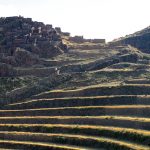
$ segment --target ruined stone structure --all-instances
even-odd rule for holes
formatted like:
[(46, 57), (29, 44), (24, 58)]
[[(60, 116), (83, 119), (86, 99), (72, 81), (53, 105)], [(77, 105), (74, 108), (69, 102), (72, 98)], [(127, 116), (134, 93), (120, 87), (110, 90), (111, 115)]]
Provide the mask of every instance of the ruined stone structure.
[(83, 36), (73, 36), (75, 37), (71, 37), (68, 39), (74, 42), (81, 43), (82, 43), (84, 39)]
[(19, 16), (14, 16), (12, 17), (0, 18), (0, 77), (12, 76), (25, 75), (34, 74), (42, 76), (45, 72), (46, 75), (55, 73), (56, 71), (53, 69), (49, 69), (41, 70), (41, 68), (37, 69), (31, 69), (25, 70), (27, 69), (18, 70), (15, 68), (19, 67), (31, 68), (32, 66), (41, 65), (41, 59), (46, 58), (50, 58), (56, 56), (65, 52), (67, 52), (67, 46), (62, 42), (61, 33), (61, 29), (59, 28), (55, 28), (55, 30), (51, 24), (49, 24), (45, 25), (44, 23), (40, 22), (34, 21), (33, 22), (31, 18), (26, 18)]
[(61, 28), (59, 27), (55, 27), (56, 32), (60, 34), (62, 33)]
[(45, 25), (44, 23), (40, 22), (34, 21), (33, 22), (31, 18), (26, 18), (16, 16), (12, 17), (0, 18), (0, 54), (6, 56), (14, 56), (17, 47), (18, 48), (19, 47), (25, 50), (35, 54), (39, 55), (39, 57), (52, 57), (67, 51), (67, 46), (62, 43), (60, 32), (62, 32), (60, 28), (53, 29), (52, 25)]
[(64, 36), (68, 36), (68, 38), (71, 34), (68, 32), (62, 32), (61, 34)]
[(70, 37), (69, 40), (77, 43), (89, 42), (94, 43), (104, 43), (105, 45), (105, 39), (84, 39), (84, 37), (82, 36), (73, 36), (75, 37)]
[(91, 39), (91, 42), (94, 43), (106, 43), (105, 39)]

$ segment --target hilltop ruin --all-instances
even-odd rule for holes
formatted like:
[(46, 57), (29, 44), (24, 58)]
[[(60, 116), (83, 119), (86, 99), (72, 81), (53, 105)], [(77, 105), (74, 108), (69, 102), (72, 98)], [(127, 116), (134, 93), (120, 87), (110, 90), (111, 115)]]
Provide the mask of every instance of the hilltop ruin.
[(20, 17), (16, 16), (12, 17), (0, 18), (0, 55), (4, 57), (9, 56), (14, 56), (16, 52), (16, 48), (20, 47), (18, 48), (24, 49), (29, 52), (36, 54), (40, 57), (52, 57), (67, 51), (67, 46), (62, 43), (61, 36), (59, 32), (49, 24), (45, 25), (44, 23), (40, 22), (34, 21), (33, 22), (31, 18), (26, 18), (19, 16)]

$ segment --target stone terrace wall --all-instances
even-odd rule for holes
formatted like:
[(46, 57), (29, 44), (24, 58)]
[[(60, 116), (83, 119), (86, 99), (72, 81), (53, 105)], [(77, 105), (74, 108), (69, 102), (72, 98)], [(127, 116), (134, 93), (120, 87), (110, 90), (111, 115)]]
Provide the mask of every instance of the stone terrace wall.
[(73, 36), (75, 37), (70, 37), (69, 40), (77, 43), (89, 42), (94, 43), (104, 43), (105, 45), (105, 39), (84, 39), (84, 37), (82, 36)]

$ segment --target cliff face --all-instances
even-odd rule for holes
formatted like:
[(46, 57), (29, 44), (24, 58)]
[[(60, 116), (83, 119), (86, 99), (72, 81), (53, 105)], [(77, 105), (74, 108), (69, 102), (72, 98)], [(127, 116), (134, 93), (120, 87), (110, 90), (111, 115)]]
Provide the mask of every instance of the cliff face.
[[(60, 34), (51, 26), (53, 25), (45, 25), (44, 23), (40, 22), (32, 21), (32, 19), (30, 18), (16, 17), (8, 17), (4, 18), (0, 18), (0, 54), (1, 60), (5, 60), (4, 64), (5, 63), (11, 64), (11, 65), (16, 63), (18, 59), (22, 59), (17, 56), (21, 57), (26, 55), (23, 54), (27, 54), (30, 53), (39, 57), (46, 58), (57, 56), (57, 55), (67, 51), (67, 47), (62, 42), (62, 40)], [(16, 56), (16, 49), (18, 52), (18, 48), (23, 49), (23, 50), (19, 51), (24, 53)], [(13, 64), (12, 62), (13, 59)]]
[(129, 35), (128, 35), (125, 37), (118, 39), (114, 41), (111, 42), (114, 44), (120, 44), (118, 45), (125, 44), (130, 44), (130, 45), (139, 49), (143, 52), (148, 53), (150, 53), (150, 26), (146, 28), (133, 34)]

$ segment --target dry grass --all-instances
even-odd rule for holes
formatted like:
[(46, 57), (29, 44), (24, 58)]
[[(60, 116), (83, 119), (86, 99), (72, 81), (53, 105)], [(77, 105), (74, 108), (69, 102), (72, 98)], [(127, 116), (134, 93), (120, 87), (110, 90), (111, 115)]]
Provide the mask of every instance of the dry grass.
[(129, 140), (135, 142), (142, 143), (140, 144), (148, 145), (150, 141), (150, 131), (133, 129), (129, 128), (122, 128), (110, 126), (111, 127), (106, 126), (102, 126), (84, 125), (79, 125), (53, 124), (44, 125), (40, 124), (36, 125), (36, 124), (14, 124), (0, 124), (0, 130), (3, 131), (12, 131), (29, 132), (33, 132), (52, 133), (61, 133), (74, 134), (78, 134), (95, 136), (99, 136), (110, 137), (125, 140)]
[[(85, 101), (86, 99), (86, 102), (91, 101), (95, 101), (95, 99), (98, 103), (98, 101), (101, 102), (101, 106), (102, 104), (102, 100), (108, 100), (108, 99), (112, 101), (112, 105), (113, 104), (113, 100), (118, 100), (123, 98), (124, 101), (124, 97), (125, 98), (131, 101), (132, 99), (137, 100), (137, 99), (140, 100), (144, 101), (144, 99), (146, 99), (150, 98), (150, 95), (145, 95), (147, 96), (143, 95), (113, 95), (109, 96), (100, 96), (84, 97), (69, 97), (59, 98), (39, 99), (28, 100), (17, 103), (14, 103), (6, 105), (6, 109), (7, 107), (12, 108), (14, 107), (14, 106), (19, 109), (21, 109), (18, 107), (23, 106), (28, 106), (25, 108), (29, 108), (33, 105), (35, 107), (36, 107), (35, 103), (40, 103), (43, 108), (43, 105), (42, 105), (45, 101), (46, 103), (48, 102), (52, 104), (54, 104), (56, 102), (60, 102), (65, 101), (66, 105), (67, 104), (70, 102), (75, 100), (78, 104), (81, 101)], [(138, 104), (137, 102), (136, 104)], [(123, 101), (122, 102), (123, 104)], [(120, 104), (121, 106), (121, 103)]]
[(0, 120), (7, 119), (26, 119), (24, 118), (31, 119), (105, 119), (109, 120), (107, 119), (116, 120), (122, 120), (133, 121), (146, 122), (150, 122), (150, 118), (134, 117), (130, 117), (126, 116), (128, 117), (120, 116), (19, 116), (19, 117), (17, 116), (15, 117), (0, 117)]
[(150, 106), (150, 105), (115, 105), (111, 106), (107, 105), (108, 106), (86, 106), (70, 107), (66, 107), (50, 108), (45, 108), (29, 109), (13, 110), (0, 110), (0, 114), (2, 112), (24, 112), (33, 111), (52, 110), (60, 110), (75, 109), (120, 109), (135, 108), (140, 109), (144, 108), (148, 108), (149, 110)]
[(141, 135), (150, 136), (150, 131), (143, 130), (137, 129), (128, 128), (124, 128), (109, 126), (110, 127), (106, 126), (102, 126), (86, 125), (75, 125), (59, 124), (0, 124), (0, 127), (9, 127), (7, 128), (15, 127), (19, 129), (26, 127), (42, 127), (53, 128), (57, 127), (70, 129), (71, 127), (71, 129), (75, 128), (84, 129), (89, 129), (104, 130), (113, 131), (116, 132), (114, 131), (124, 132), (122, 131), (126, 132), (135, 133)]
[(36, 149), (34, 148), (40, 149), (44, 149), (59, 150), (82, 150), (79, 148), (75, 148), (59, 144), (52, 144), (48, 143), (50, 144), (40, 142), (36, 142), (22, 141), (6, 140), (0, 140), (0, 145), (2, 144), (3, 147), (7, 147), (9, 144), (9, 147), (20, 147), (20, 146), (25, 148), (27, 147), (31, 149)]
[(117, 82), (112, 82), (114, 83), (109, 84), (111, 83), (104, 84), (100, 84), (92, 85), (84, 87), (80, 87), (80, 88), (73, 90), (67, 90), (61, 89), (53, 90), (41, 93), (39, 95), (51, 93), (63, 93), (76, 92), (84, 90), (89, 90), (92, 89), (90, 90), (97, 88), (95, 89), (99, 88), (103, 88), (104, 87), (110, 89), (108, 88), (119, 87), (140, 87), (138, 88), (142, 87), (146, 87), (150, 88), (150, 84), (132, 84), (120, 85), (120, 81), (119, 83)]
[(69, 134), (49, 134), (41, 133), (23, 132), (0, 132), (0, 136), (6, 135), (5, 136), (5, 138), (13, 138), (16, 140), (21, 139), (19, 138), (26, 140), (31, 140), (38, 142), (36, 141), (45, 142), (50, 142), (67, 144), (75, 145), (78, 143), (79, 146), (86, 146), (90, 148), (90, 147), (95, 148), (105, 148), (112, 147), (113, 150), (113, 148), (120, 149), (120, 148), (123, 150), (128, 149), (137, 150), (149, 150), (149, 147), (136, 144), (128, 142), (126, 142), (109, 138), (99, 137), (88, 136)]

